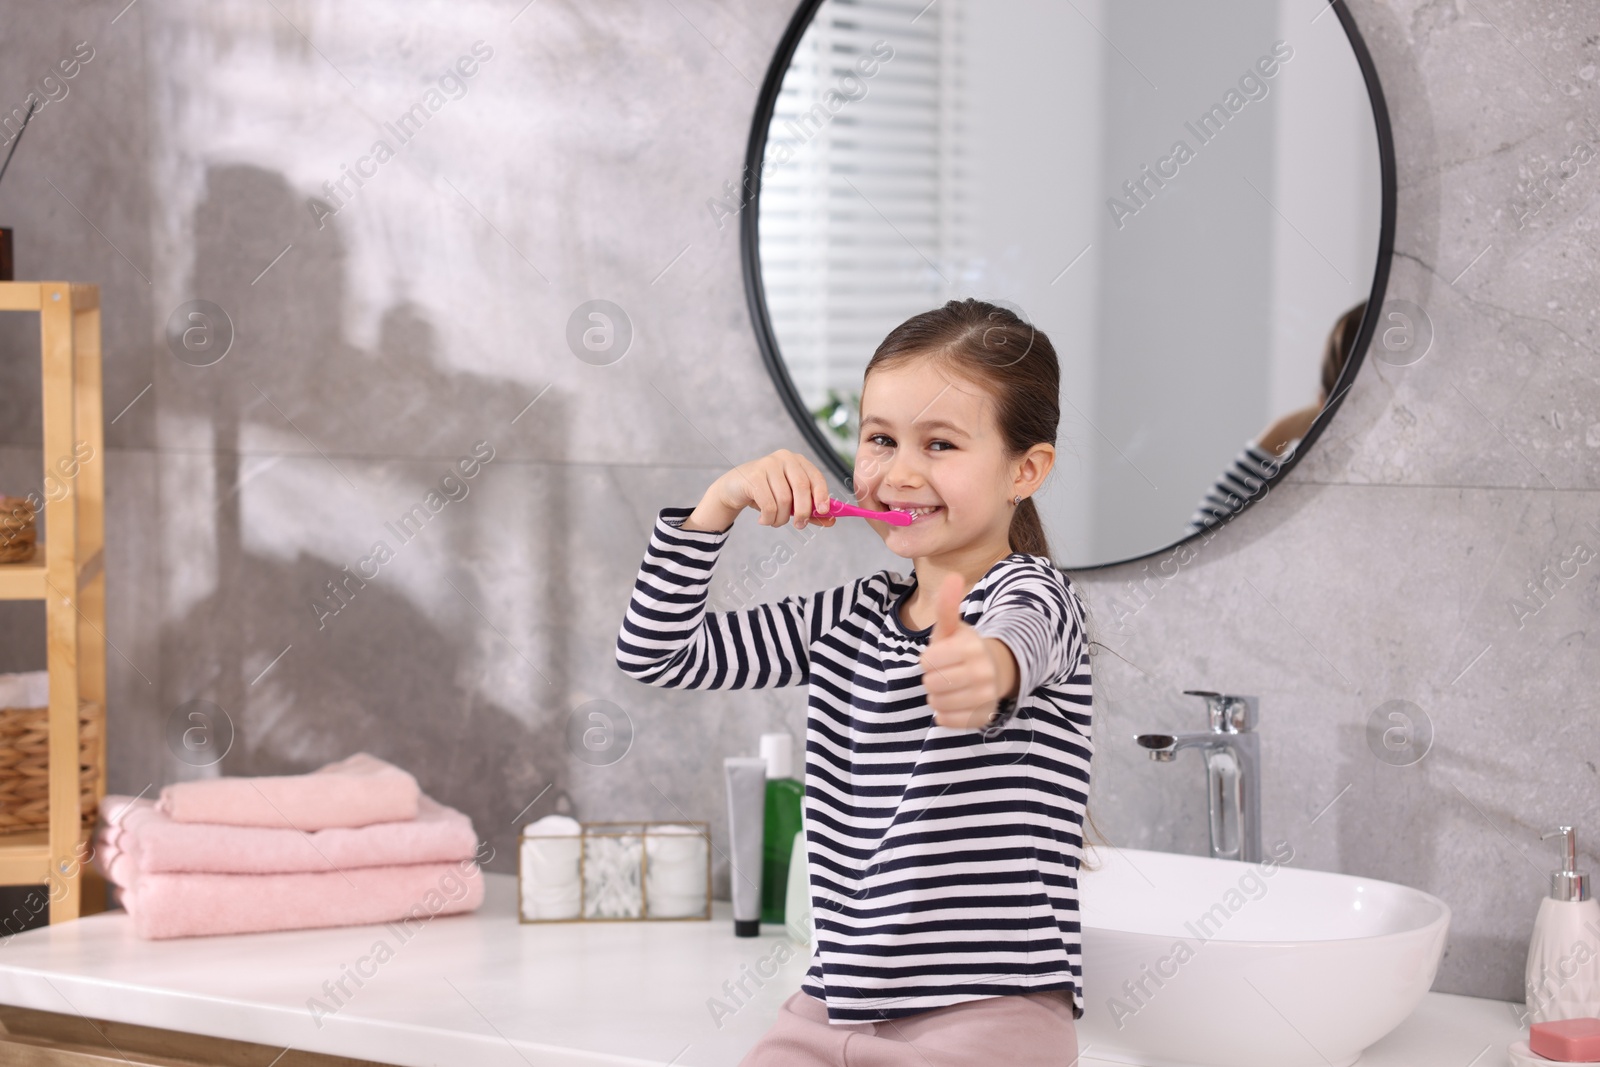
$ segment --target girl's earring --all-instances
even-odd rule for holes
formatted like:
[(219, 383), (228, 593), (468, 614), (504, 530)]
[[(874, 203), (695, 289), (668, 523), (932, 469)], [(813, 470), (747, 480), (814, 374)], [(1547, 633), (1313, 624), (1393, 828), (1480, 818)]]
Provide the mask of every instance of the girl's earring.
[(1014, 507), (1015, 506), (1019, 505), (1023, 498), (1019, 495), (1013, 497), (1012, 503)]

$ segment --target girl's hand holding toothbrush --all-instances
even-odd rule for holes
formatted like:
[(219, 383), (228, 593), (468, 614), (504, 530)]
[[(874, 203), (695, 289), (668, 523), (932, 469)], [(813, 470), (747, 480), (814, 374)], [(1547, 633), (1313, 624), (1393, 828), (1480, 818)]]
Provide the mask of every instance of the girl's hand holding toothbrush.
[(924, 685), (936, 725), (955, 729), (981, 729), (991, 721), (1002, 697), (1014, 697), (1018, 679), (1015, 657), (1001, 639), (981, 637), (975, 628), (960, 619), (960, 606), (964, 593), (961, 576), (951, 573), (938, 591), (933, 632), (920, 660), (924, 673)]
[(760, 511), (760, 524), (779, 527), (792, 520), (798, 530), (809, 523), (824, 527), (833, 525), (837, 517), (814, 517), (814, 512), (825, 513), (830, 509), (830, 495), (825, 476), (808, 457), (781, 449), (772, 454), (737, 466), (712, 483), (691, 515), (682, 525), (684, 529), (719, 532), (729, 528), (742, 510), (748, 507)]

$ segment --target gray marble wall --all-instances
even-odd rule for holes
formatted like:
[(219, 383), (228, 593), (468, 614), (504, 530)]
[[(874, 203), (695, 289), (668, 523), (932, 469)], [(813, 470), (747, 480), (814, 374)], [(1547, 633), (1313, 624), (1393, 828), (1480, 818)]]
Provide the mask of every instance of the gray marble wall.
[[(800, 441), (761, 369), (744, 305), (734, 224), (706, 207), (739, 172), (755, 91), (789, 14), (789, 3), (490, 1), (407, 5), (112, 0), (71, 5), (15, 0), (0, 16), (0, 103), (9, 109), (84, 40), (94, 54), (37, 117), (0, 189), (0, 223), (16, 227), (19, 276), (97, 281), (105, 300), (111, 789), (128, 794), (194, 775), (296, 773), (364, 748), (412, 770), (430, 794), (469, 813), (509, 873), (516, 825), (558, 809), (589, 818), (708, 818), (722, 835), (721, 756), (753, 751), (760, 731), (803, 726), (801, 693), (683, 695), (638, 687), (614, 669), (611, 644), (655, 509), (687, 502), (729, 464)], [(1537, 834), (1571, 821), (1591, 847), (1600, 828), (1594, 621), (1600, 564), (1572, 562), (1576, 545), (1600, 548), (1600, 360), (1594, 352), (1599, 161), (1561, 163), (1577, 144), (1600, 145), (1600, 12), (1581, 2), (1361, 0), (1352, 5), (1381, 71), (1395, 127), (1400, 191), (1393, 292), (1424, 307), (1435, 335), (1427, 356), (1404, 369), (1370, 361), (1316, 450), (1266, 499), (1162, 578), (1138, 565), (1079, 577), (1099, 620), (1097, 761), (1091, 810), (1112, 843), (1198, 853), (1207, 847), (1199, 761), (1153, 764), (1131, 750), (1134, 731), (1198, 728), (1202, 709), (1182, 688), (1218, 688), (1261, 695), (1267, 841), (1291, 841), (1299, 865), (1397, 880), (1442, 896), (1455, 915), (1436, 989), (1516, 1000), (1533, 915), (1556, 851)], [(17, 493), (39, 480), (32, 325), (0, 317), (0, 485)], [(800, 543), (760, 593), (809, 590), (894, 561), (868, 530), (843, 525)], [(221, 362), (194, 367), (168, 350), (168, 317), (197, 298), (226, 310), (235, 338)], [(165, 738), (170, 718), (191, 700), (213, 701), (235, 729), (227, 757), (207, 769), (182, 761)], [(625, 356), (604, 366), (578, 360), (565, 339), (573, 311), (593, 298), (620, 304), (633, 327)], [(1392, 700), (1411, 701), (1433, 733), (1427, 756), (1406, 766), (1377, 758), (1368, 727)], [(633, 736), (625, 757), (606, 766), (568, 741), (573, 712), (592, 699), (615, 702)], [(480, 40), (488, 51), (390, 160), (359, 161)], [(493, 454), (408, 542), (387, 533), (478, 442)], [(35, 609), (8, 604), (0, 615), (0, 670), (43, 665)], [(783, 534), (748, 526), (736, 531), (726, 565), (769, 572)], [(312, 606), (382, 539), (394, 553), (335, 613)], [(333, 199), (325, 186), (359, 163), (370, 176)]]

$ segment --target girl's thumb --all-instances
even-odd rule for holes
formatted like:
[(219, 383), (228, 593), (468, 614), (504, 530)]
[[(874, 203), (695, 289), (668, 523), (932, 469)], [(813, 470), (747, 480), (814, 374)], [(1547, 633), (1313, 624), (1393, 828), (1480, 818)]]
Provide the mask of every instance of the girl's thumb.
[(952, 572), (940, 587), (937, 597), (934, 628), (929, 641), (954, 636), (961, 624), (960, 606), (964, 595), (963, 583), (960, 575)]

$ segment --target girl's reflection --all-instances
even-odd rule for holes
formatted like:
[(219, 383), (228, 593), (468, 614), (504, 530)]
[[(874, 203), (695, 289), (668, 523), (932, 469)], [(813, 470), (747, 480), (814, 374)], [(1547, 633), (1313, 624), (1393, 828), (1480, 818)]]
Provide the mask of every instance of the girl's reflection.
[(1318, 401), (1279, 416), (1242, 450), (1206, 494), (1184, 530), (1186, 535), (1204, 531), (1216, 525), (1243, 507), (1281, 467), (1325, 405), (1349, 357), (1366, 305), (1364, 300), (1341, 315), (1330, 332), (1324, 346)]

